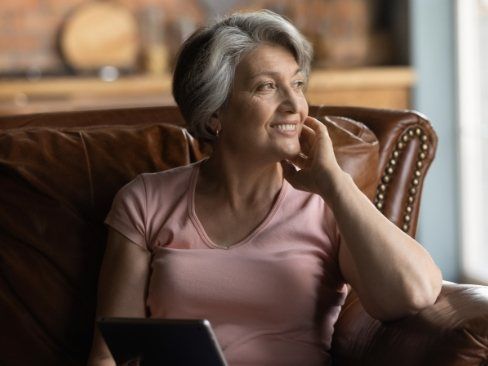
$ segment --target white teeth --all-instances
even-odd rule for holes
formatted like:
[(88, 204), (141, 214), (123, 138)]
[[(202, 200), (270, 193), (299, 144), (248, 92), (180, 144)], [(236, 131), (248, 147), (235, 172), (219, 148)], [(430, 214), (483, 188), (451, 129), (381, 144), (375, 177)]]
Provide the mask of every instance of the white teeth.
[(278, 124), (273, 127), (276, 127), (278, 130), (283, 131), (292, 131), (296, 130), (296, 124)]

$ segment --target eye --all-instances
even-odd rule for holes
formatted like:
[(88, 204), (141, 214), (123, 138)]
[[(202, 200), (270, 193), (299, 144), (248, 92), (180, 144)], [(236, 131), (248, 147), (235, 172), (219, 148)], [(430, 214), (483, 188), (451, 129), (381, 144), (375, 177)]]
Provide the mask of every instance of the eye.
[(260, 84), (259, 84), (256, 90), (259, 91), (271, 91), (276, 89), (276, 86), (274, 82), (264, 82)]
[(300, 90), (304, 89), (305, 85), (305, 81), (303, 80), (297, 80), (293, 82), (293, 86), (295, 89), (299, 89)]

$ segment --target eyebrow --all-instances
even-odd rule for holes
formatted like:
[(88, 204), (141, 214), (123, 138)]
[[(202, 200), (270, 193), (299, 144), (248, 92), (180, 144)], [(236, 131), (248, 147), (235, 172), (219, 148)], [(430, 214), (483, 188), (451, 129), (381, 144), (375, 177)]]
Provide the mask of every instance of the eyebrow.
[[(277, 72), (270, 70), (266, 70), (251, 76), (250, 79), (251, 80), (261, 76), (277, 76), (281, 74)], [(304, 71), (300, 68), (298, 68), (292, 76), (294, 76)]]

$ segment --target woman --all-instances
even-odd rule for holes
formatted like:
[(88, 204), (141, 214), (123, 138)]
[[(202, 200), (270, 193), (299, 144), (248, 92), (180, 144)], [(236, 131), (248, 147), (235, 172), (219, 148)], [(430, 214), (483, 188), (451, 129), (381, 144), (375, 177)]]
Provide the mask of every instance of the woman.
[[(205, 161), (164, 172), (142, 175), (119, 191), (107, 220), (110, 232), (100, 280), (98, 316), (192, 318), (210, 319), (229, 365), (325, 365), (327, 361), (334, 324), (344, 300), (346, 282), (356, 289), (366, 310), (377, 319), (388, 320), (411, 314), (434, 302), (441, 288), (441, 274), (426, 251), (413, 239), (400, 230), (379, 213), (337, 163), (326, 127), (308, 114), (308, 107), (303, 92), (310, 70), (311, 46), (289, 22), (274, 13), (264, 12), (235, 14), (211, 26), (197, 31), (183, 44), (174, 75), (173, 94), (194, 136), (213, 142), (213, 154)], [(91, 365), (113, 364), (102, 338), (96, 333), (91, 358)]]

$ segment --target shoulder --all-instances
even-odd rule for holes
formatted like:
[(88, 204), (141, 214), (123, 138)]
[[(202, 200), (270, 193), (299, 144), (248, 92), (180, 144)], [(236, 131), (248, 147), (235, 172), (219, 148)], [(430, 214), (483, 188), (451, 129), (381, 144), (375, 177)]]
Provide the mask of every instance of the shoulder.
[(186, 180), (190, 179), (191, 175), (200, 164), (202, 162), (198, 162), (187, 165), (181, 166), (158, 172), (150, 173), (142, 173), (135, 179), (140, 178), (145, 185), (150, 185), (164, 183), (178, 182), (182, 180)]
[(143, 173), (136, 176), (136, 177), (121, 188), (118, 193), (119, 198), (132, 197), (146, 198), (148, 194), (151, 195), (155, 192), (168, 191), (175, 189), (186, 187), (185, 182), (189, 182), (194, 171), (200, 162), (195, 163), (166, 170), (152, 173)]
[(138, 177), (141, 181), (145, 189), (146, 193), (157, 191), (180, 190), (186, 188), (196, 172), (200, 162), (195, 163), (170, 169), (163, 171), (152, 173), (143, 173)]

